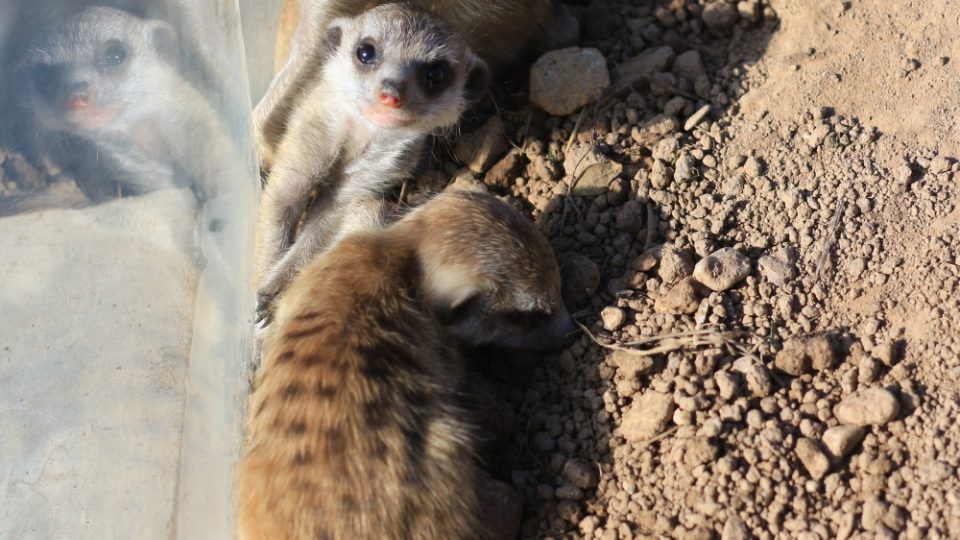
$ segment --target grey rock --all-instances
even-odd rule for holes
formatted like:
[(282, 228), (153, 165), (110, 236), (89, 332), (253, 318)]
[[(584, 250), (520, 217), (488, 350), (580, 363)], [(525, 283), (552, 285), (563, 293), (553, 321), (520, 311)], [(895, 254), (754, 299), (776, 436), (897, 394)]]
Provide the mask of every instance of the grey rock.
[(764, 255), (758, 261), (758, 270), (763, 277), (772, 283), (780, 287), (785, 286), (795, 275), (795, 263), (780, 257), (776, 257), (771, 255)]
[(674, 61), (672, 70), (673, 74), (686, 80), (692, 83), (696, 81), (698, 77), (707, 75), (699, 50), (693, 49), (679, 54)]
[(573, 113), (581, 107), (595, 102), (610, 85), (610, 77), (606, 65), (606, 59), (598, 49), (572, 47), (549, 52), (540, 57), (533, 65), (530, 72), (530, 101), (551, 115), (563, 116)]
[(737, 22), (739, 15), (736, 7), (723, 0), (716, 0), (705, 5), (701, 13), (701, 18), (704, 24), (711, 30), (718, 32), (728, 30)]
[(698, 175), (698, 171), (696, 165), (696, 160), (690, 155), (686, 153), (682, 153), (675, 162), (674, 180), (678, 182), (685, 182), (690, 180)]

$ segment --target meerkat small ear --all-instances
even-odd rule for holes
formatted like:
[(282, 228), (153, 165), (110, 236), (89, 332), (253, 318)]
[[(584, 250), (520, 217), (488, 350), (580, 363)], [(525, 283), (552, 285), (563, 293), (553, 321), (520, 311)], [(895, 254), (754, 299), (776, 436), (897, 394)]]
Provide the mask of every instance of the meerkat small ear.
[(147, 30), (150, 41), (157, 52), (161, 57), (173, 63), (177, 62), (179, 58), (179, 48), (177, 34), (173, 27), (164, 21), (154, 20), (148, 22)]
[(344, 19), (335, 19), (328, 27), (325, 33), (322, 46), (324, 58), (330, 56), (338, 50), (341, 45), (345, 26), (348, 21)]
[(480, 99), (487, 90), (489, 82), (489, 71), (485, 63), (476, 58), (467, 77), (464, 89), (464, 98), (471, 103), (479, 101)]

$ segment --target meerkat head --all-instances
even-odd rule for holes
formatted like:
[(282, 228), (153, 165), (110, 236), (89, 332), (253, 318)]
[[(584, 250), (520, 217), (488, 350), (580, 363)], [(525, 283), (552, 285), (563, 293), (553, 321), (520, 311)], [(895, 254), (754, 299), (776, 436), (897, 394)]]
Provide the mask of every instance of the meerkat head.
[(521, 349), (540, 350), (559, 348), (576, 328), (561, 298), (558, 265), (548, 241), (532, 222), (507, 204), (486, 193), (457, 191), (441, 194), (410, 215), (411, 234), (416, 235), (422, 276), (421, 290), (427, 304), (461, 342), (471, 346), (490, 345)]
[(44, 127), (56, 131), (85, 132), (104, 128), (129, 108), (136, 107), (151, 95), (160, 92), (161, 81), (149, 80), (146, 74), (159, 60), (158, 56), (173, 55), (176, 41), (173, 28), (164, 22), (143, 20), (123, 11), (104, 7), (91, 7), (63, 20), (35, 38), (16, 69), (24, 82), (18, 93), (21, 101)]
[(378, 128), (405, 129), (421, 132), (430, 131), (455, 124), (468, 104), (476, 100), (486, 90), (488, 73), (485, 65), (468, 47), (464, 40), (434, 15), (411, 4), (383, 4), (352, 19), (335, 19), (328, 28), (325, 45), (328, 57), (325, 70), (336, 91), (346, 102), (358, 104), (359, 114)]

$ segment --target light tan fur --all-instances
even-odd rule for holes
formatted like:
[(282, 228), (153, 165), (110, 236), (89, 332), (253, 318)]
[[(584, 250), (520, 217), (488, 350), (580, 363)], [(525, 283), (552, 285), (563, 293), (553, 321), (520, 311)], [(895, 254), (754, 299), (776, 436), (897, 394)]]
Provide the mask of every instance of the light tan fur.
[[(299, 268), (337, 239), (350, 232), (379, 226), (382, 221), (382, 204), (386, 194), (411, 174), (424, 139), (434, 130), (455, 124), (466, 106), (486, 85), (486, 68), (456, 35), (429, 13), (409, 5), (393, 4), (370, 10), (353, 19), (337, 19), (328, 28), (324, 43), (327, 57), (320, 74), (292, 116), (288, 135), (277, 149), (277, 161), (270, 174), (262, 198), (259, 229), (258, 277), (260, 294), (259, 319), (268, 319), (272, 299), (282, 291)], [(431, 90), (425, 77), (432, 65), (447, 75), (442, 85)], [(362, 63), (358, 58), (358, 48), (371, 45), (376, 53), (373, 63)], [(393, 108), (381, 103), (387, 92), (399, 101)], [(306, 218), (298, 235), (295, 230), (301, 218)], [(313, 192), (317, 194), (308, 210), (307, 205)]]
[[(324, 61), (321, 44), (328, 24), (337, 17), (352, 17), (390, 0), (286, 0), (281, 11), (281, 22), (275, 46), (275, 60), (279, 70), (254, 112), (254, 126), (261, 163), (265, 170), (271, 167), (276, 147), (285, 136), (291, 113), (304, 98), (303, 89), (310, 87)], [(447, 22), (487, 64), (498, 70), (519, 60), (527, 45), (537, 41), (550, 20), (555, 0), (411, 0), (414, 4), (431, 11)]]
[[(88, 192), (116, 193), (116, 188), (92, 185), (105, 177), (117, 182), (128, 195), (171, 187), (192, 186), (205, 197), (214, 194), (223, 174), (222, 167), (235, 161), (237, 150), (210, 103), (178, 71), (180, 55), (177, 34), (170, 25), (160, 20), (142, 19), (114, 8), (92, 7), (68, 17), (33, 38), (17, 67), (16, 106), (28, 116), (31, 135), (24, 143), (33, 158), (63, 147), (77, 149), (69, 156), (52, 157), (77, 160), (76, 166), (90, 177), (78, 179)], [(78, 96), (89, 104), (73, 109), (69, 103)]]
[[(265, 341), (265, 360), (259, 371), (249, 405), (247, 428), (248, 442), (238, 470), (239, 533), (242, 540), (371, 539), (451, 540), (486, 537), (476, 491), (482, 476), (474, 461), (472, 430), (456, 394), (463, 381), (463, 359), (451, 344), (557, 345), (573, 324), (561, 302), (558, 269), (548, 242), (530, 222), (506, 204), (487, 194), (456, 192), (438, 195), (387, 230), (353, 234), (303, 269), (280, 300), (277, 317)], [(448, 276), (458, 274), (456, 289), (449, 288)]]

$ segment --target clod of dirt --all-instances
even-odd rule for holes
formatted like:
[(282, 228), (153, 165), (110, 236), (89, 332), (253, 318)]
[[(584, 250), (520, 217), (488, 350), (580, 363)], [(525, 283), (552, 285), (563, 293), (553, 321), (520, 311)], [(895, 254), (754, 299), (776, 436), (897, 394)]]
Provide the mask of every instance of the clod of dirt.
[(824, 334), (794, 338), (788, 341), (777, 355), (775, 361), (775, 366), (782, 371), (792, 376), (799, 376), (808, 372), (812, 369), (818, 371), (831, 368), (835, 362), (835, 354), (828, 338)]
[(658, 268), (658, 276), (664, 284), (671, 285), (676, 283), (690, 276), (693, 271), (693, 264), (689, 253), (685, 250), (671, 244), (666, 244), (659, 249)]
[(598, 49), (572, 47), (549, 52), (540, 57), (533, 65), (530, 72), (530, 101), (551, 115), (565, 116), (598, 99), (610, 84), (610, 77), (606, 65), (606, 59)]
[(524, 166), (525, 162), (523, 155), (517, 152), (511, 151), (490, 168), (484, 176), (484, 183), (491, 186), (504, 190), (509, 189)]
[(571, 459), (564, 464), (563, 473), (570, 482), (579, 489), (586, 490), (592, 489), (597, 486), (599, 479), (596, 466), (588, 463), (582, 460), (575, 459)]
[(732, 248), (724, 248), (712, 253), (698, 262), (693, 271), (693, 276), (699, 283), (716, 292), (726, 291), (748, 276), (751, 271), (751, 264), (749, 259), (738, 251)]
[(874, 387), (862, 391), (854, 395), (844, 398), (834, 409), (834, 415), (841, 423), (855, 426), (882, 425), (895, 419), (900, 411), (900, 403), (896, 396), (884, 388)]
[(648, 391), (638, 398), (624, 415), (621, 424), (621, 433), (627, 441), (638, 442), (648, 440), (664, 431), (672, 418), (675, 409), (675, 405), (672, 396), (654, 391)]
[(654, 306), (654, 311), (658, 313), (677, 314), (692, 314), (696, 312), (700, 305), (700, 299), (697, 294), (696, 286), (696, 282), (692, 277), (688, 277), (681, 280), (674, 285), (664, 294), (656, 299)]
[(565, 301), (571, 304), (576, 304), (592, 296), (599, 286), (601, 277), (599, 267), (589, 258), (579, 254), (570, 254), (560, 257), (560, 263), (562, 294)]
[(484, 474), (476, 490), (480, 498), (480, 506), (483, 525), (492, 538), (515, 538), (520, 529), (523, 513), (523, 501), (511, 487)]
[(593, 197), (606, 193), (612, 182), (618, 178), (623, 172), (623, 167), (618, 163), (610, 161), (603, 161), (586, 167), (578, 176), (571, 193), (576, 196)]
[(487, 120), (476, 132), (470, 133), (461, 137), (455, 149), (455, 153), (457, 160), (464, 164), (475, 173), (482, 173), (486, 171), (509, 150), (509, 145), (505, 136), (504, 125), (498, 116), (494, 115)]

